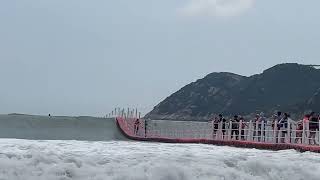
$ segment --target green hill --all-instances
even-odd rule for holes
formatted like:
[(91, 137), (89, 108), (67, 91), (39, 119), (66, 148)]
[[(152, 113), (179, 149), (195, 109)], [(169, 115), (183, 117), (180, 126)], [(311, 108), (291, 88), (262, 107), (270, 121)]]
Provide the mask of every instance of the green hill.
[(196, 119), (207, 119), (214, 114), (223, 113), (228, 115), (237, 114), (246, 115), (260, 111), (272, 114), (276, 110), (289, 111), (294, 114), (301, 113), (308, 110), (320, 111), (320, 70), (310, 66), (291, 63), (280, 64), (266, 70), (263, 73), (247, 77), (231, 73), (212, 73), (203, 78), (189, 84), (167, 98), (156, 106), (151, 112), (146, 115), (147, 118), (160, 119), (183, 119), (187, 120)]

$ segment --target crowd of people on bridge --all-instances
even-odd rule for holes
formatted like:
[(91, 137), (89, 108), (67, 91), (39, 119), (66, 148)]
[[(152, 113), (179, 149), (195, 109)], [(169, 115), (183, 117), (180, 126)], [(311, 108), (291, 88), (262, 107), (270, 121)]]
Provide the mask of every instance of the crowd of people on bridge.
[[(309, 144), (317, 144), (316, 139), (316, 133), (319, 132), (319, 127), (320, 117), (318, 113), (312, 112), (305, 115), (301, 120), (297, 121), (292, 120), (289, 113), (283, 113), (278, 110), (275, 114), (268, 118), (267, 118), (263, 112), (258, 113), (254, 117), (254, 119), (241, 116), (242, 115), (235, 115), (231, 118), (226, 118), (221, 114), (220, 114), (209, 121), (213, 123), (213, 131), (216, 136), (218, 131), (221, 131), (223, 137), (227, 137), (227, 132), (233, 137), (237, 140), (247, 140), (248, 134), (245, 133), (249, 129), (254, 132), (251, 136), (260, 142), (262, 137), (270, 136), (270, 130), (272, 135), (272, 137), (275, 138), (275, 143), (285, 143), (286, 136), (293, 137), (293, 132), (295, 132), (294, 137), (294, 143), (302, 143), (303, 139), (303, 135), (307, 140)], [(147, 137), (147, 122), (145, 119), (142, 123), (140, 118), (133, 121), (133, 134), (137, 136), (143, 135), (143, 136)]]
[[(295, 143), (302, 142), (302, 137), (304, 128), (308, 133), (307, 137), (309, 140), (309, 144), (316, 144), (316, 132), (319, 131), (319, 127), (320, 115), (313, 112), (309, 113), (304, 116), (302, 120), (296, 121), (292, 120), (289, 113), (283, 113), (279, 111), (269, 118), (266, 118), (263, 112), (256, 114), (254, 120), (252, 121), (254, 133), (253, 136), (258, 138), (258, 141), (260, 141), (261, 136), (265, 136), (266, 131), (266, 127), (270, 126), (275, 133), (275, 136), (281, 138), (276, 138), (276, 142), (277, 144), (279, 139), (281, 141), (278, 143), (284, 143), (286, 134), (288, 133), (288, 128), (291, 130), (294, 124), (296, 128), (295, 130), (296, 134)], [(228, 120), (224, 118), (222, 114), (218, 114), (220, 115), (214, 117), (211, 121), (213, 122), (214, 134), (218, 131), (220, 123), (221, 125), (222, 136), (225, 136), (227, 129), (231, 128), (231, 134), (236, 136), (235, 137), (237, 141), (239, 138), (239, 134), (241, 133), (240, 137), (243, 141), (245, 138), (245, 128), (248, 128), (248, 121), (243, 117), (239, 115), (235, 115)], [(228, 126), (231, 124), (231, 127)], [(292, 124), (289, 126), (287, 125)]]

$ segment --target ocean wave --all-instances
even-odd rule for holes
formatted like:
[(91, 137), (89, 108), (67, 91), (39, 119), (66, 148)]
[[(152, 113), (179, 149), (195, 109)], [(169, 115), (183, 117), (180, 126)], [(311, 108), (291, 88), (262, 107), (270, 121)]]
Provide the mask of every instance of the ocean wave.
[(219, 147), (211, 145), (193, 144), (170, 144), (115, 141), (104, 142), (100, 141), (95, 142), (83, 141), (50, 141), (7, 139), (0, 139), (0, 179), (22, 180), (66, 180), (70, 179), (85, 180), (89, 179), (94, 180), (190, 180), (198, 179), (203, 180), (267, 180), (265, 179), (280, 180), (286, 179), (295, 180), (317, 180), (320, 176), (320, 154), (305, 152), (307, 153), (300, 153), (293, 150), (277, 151), (278, 152), (252, 149), (243, 149), (228, 147)]

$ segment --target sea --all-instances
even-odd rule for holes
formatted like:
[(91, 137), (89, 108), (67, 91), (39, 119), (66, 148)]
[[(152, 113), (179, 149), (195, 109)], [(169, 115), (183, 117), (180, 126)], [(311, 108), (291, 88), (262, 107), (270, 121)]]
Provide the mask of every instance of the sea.
[(0, 115), (0, 180), (131, 180), (320, 180), (320, 154), (307, 152), (301, 153), (294, 150), (274, 151), (261, 150), (199, 144), (175, 144), (140, 142), (128, 140), (119, 132), (114, 119), (87, 117), (54, 117), (11, 114), (13, 115)]

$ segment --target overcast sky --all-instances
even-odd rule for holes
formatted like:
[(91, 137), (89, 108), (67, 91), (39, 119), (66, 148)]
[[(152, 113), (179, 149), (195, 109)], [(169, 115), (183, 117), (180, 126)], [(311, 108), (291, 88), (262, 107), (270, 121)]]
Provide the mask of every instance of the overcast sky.
[(138, 107), (144, 113), (149, 111), (159, 102), (185, 85), (202, 77), (211, 72), (222, 71), (234, 72), (243, 75), (250, 75), (262, 72), (266, 68), (282, 62), (294, 62), (310, 64), (320, 63), (320, 20), (320, 0), (259, 0), (110, 0), (0, 0), (0, 113), (16, 113), (67, 115), (90, 115), (101, 116), (110, 111), (115, 107)]

